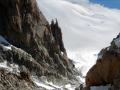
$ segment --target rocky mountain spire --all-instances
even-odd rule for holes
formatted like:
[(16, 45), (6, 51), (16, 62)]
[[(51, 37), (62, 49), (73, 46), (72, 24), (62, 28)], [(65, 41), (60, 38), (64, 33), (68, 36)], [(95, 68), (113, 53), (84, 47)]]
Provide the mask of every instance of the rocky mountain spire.
[[(0, 37), (4, 38), (10, 44), (6, 45), (0, 42), (0, 66), (1, 64), (2, 62), (7, 67), (7, 71), (2, 65), (0, 68), (0, 75), (4, 75), (5, 78), (8, 71), (10, 74), (6, 76), (9, 78), (9, 75), (13, 82), (10, 82), (10, 78), (8, 80), (12, 86), (8, 86), (10, 87), (14, 86), (14, 90), (21, 88), (21, 85), (29, 81), (29, 85), (25, 87), (24, 85), (21, 90), (27, 90), (30, 88), (33, 90), (40, 90), (38, 89), (34, 85), (32, 80), (30, 79), (32, 75), (33, 76), (40, 78), (41, 76), (45, 76), (48, 79), (54, 81), (59, 81), (68, 82), (71, 80), (76, 80), (75, 78), (75, 74), (77, 73), (73, 63), (67, 56), (66, 50), (63, 43), (61, 29), (58, 24), (58, 23), (57, 19), (56, 22), (52, 21), (50, 25), (44, 16), (37, 6), (36, 0), (0, 0)], [(1, 83), (0, 84), (0, 88), (4, 89), (5, 88), (7, 90), (8, 87), (4, 87), (3, 84), (5, 82)], [(18, 87), (14, 85), (14, 80), (17, 84), (21, 84)], [(20, 79), (20, 83), (16, 82)], [(64, 76), (66, 79), (65, 81), (63, 78)], [(1, 73), (3, 71), (5, 71), (5, 73)], [(15, 73), (11, 72), (15, 70)], [(1, 77), (0, 77), (1, 80), (3, 78)], [(25, 79), (25, 82), (22, 81)], [(32, 86), (34, 86), (34, 87), (33, 89)], [(1, 68), (1, 67), (2, 67), (2, 71)], [(8, 82), (7, 85), (9, 84)]]

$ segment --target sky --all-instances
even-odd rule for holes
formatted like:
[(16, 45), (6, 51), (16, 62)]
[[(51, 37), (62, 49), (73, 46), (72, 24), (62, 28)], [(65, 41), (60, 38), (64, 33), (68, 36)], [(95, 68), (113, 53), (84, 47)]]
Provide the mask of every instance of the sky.
[[(108, 7), (103, 6), (98, 3), (97, 2), (98, 0), (97, 1), (93, 3), (88, 0), (37, 0), (40, 10), (42, 11), (48, 21), (51, 22), (52, 19), (56, 19), (57, 17), (60, 26), (62, 30), (63, 36), (63, 40), (69, 57), (74, 60), (74, 62), (77, 68), (82, 69), (82, 71), (85, 75), (92, 65), (94, 65), (97, 59), (97, 55), (100, 51), (102, 49), (110, 45), (110, 41), (111, 42), (113, 38), (115, 38), (120, 31), (120, 11), (118, 8), (112, 9)], [(110, 0), (104, 0), (103, 1), (108, 1)], [(111, 4), (110, 2), (107, 3)], [(100, 1), (102, 1), (102, 0), (99, 0)], [(116, 1), (118, 0), (113, 0)]]
[(120, 9), (120, 0), (90, 0), (90, 2), (100, 4), (104, 6), (109, 8), (113, 8)]

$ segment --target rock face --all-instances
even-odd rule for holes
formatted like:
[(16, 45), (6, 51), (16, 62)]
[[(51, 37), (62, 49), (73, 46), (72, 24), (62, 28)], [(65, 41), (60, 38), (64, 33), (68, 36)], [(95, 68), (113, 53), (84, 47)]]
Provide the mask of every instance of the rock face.
[(0, 81), (1, 79), (0, 84), (0, 90), (46, 90), (44, 88), (40, 88), (39, 86), (39, 88), (32, 83), (32, 81), (28, 80), (27, 80), (24, 78), (20, 76), (18, 76), (14, 74), (9, 73), (3, 69), (0, 69)]
[[(8, 78), (8, 82), (9, 81), (11, 80), (17, 84), (19, 84), (18, 82), (19, 80), (21, 85), (25, 83), (31, 85), (26, 85), (30, 88), (23, 86), (24, 88), (20, 90), (24, 90), (28, 90), (26, 89), (33, 90), (37, 90), (37, 89), (34, 85), (26, 80), (26, 79), (30, 79), (31, 75), (35, 75), (39, 77), (44, 76), (45, 76), (50, 79), (53, 77), (56, 79), (61, 79), (61, 81), (63, 77), (66, 77), (68, 80), (75, 79), (74, 74), (75, 76), (76, 70), (75, 72), (74, 66), (72, 62), (67, 56), (67, 54), (62, 40), (62, 36), (61, 29), (58, 24), (57, 19), (56, 22), (52, 21), (50, 25), (43, 15), (39, 10), (37, 6), (36, 0), (0, 0), (0, 36), (8, 41), (9, 43), (4, 42), (4, 39), (2, 43), (0, 41), (0, 61), (1, 63), (6, 61), (7, 62), (7, 66), (9, 66), (14, 65), (12, 66), (18, 65), (19, 70), (18, 71), (13, 69), (12, 68), (13, 72), (5, 73), (7, 75), (2, 74), (3, 70), (4, 71), (4, 67), (0, 66), (3, 68), (2, 71), (0, 69), (0, 74), (4, 76), (4, 78)], [(0, 86), (2, 90), (7, 90), (8, 87), (4, 87), (9, 84), (7, 82), (5, 86), (4, 84), (3, 86), (4, 82), (0, 81)], [(18, 88), (22, 87), (18, 85), (16, 85), (13, 90), (19, 90), (16, 88)], [(10, 82), (11, 85), (14, 85), (14, 83)], [(31, 88), (32, 85), (36, 89)], [(10, 74), (10, 78), (9, 80), (9, 76)], [(11, 70), (6, 69), (9, 71)], [(19, 78), (22, 77), (22, 79)]]
[(111, 84), (112, 86), (113, 87), (109, 90), (119, 90), (120, 88), (120, 46), (119, 48), (120, 44), (120, 33), (116, 38), (115, 37), (111, 43), (111, 46), (108, 47), (102, 50), (101, 51), (98, 56), (98, 59), (96, 63), (88, 72), (86, 78), (86, 86), (89, 90), (89, 87), (94, 86), (104, 85)]

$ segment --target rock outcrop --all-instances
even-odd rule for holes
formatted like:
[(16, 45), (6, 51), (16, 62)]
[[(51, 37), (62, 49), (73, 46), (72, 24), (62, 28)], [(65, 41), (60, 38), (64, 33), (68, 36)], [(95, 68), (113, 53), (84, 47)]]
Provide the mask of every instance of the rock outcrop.
[[(45, 76), (49, 79), (57, 79), (64, 80), (63, 77), (67, 79), (64, 79), (68, 81), (72, 80), (76, 80), (75, 77), (76, 69), (75, 71), (74, 65), (70, 59), (67, 56), (66, 50), (63, 43), (62, 38), (62, 34), (61, 29), (58, 24), (57, 19), (56, 22), (52, 21), (50, 25), (44, 16), (37, 6), (36, 0), (0, 0), (0, 36), (9, 42), (5, 43), (3, 39), (2, 44), (0, 41), (0, 64), (4, 62), (7, 62), (7, 66), (9, 66), (10, 67), (6, 69), (10, 72), (8, 73), (1, 73), (3, 72), (5, 68), (1, 66), (4, 69), (0, 70), (0, 74), (4, 76), (5, 77), (0, 77), (1, 78), (8, 78), (8, 81), (12, 80), (14, 83), (10, 82), (11, 85), (14, 86), (14, 90), (19, 90), (16, 88), (20, 88), (21, 86), (14, 85), (15, 83), (18, 84), (20, 83), (21, 85), (25, 83), (28, 84), (29, 87), (21, 89), (22, 90), (27, 90), (27, 89), (32, 90), (36, 90), (38, 89), (36, 87), (32, 87), (33, 85), (34, 86), (32, 82), (29, 82), (32, 75), (36, 75), (38, 77)], [(4, 86), (10, 84), (8, 83), (4, 84), (4, 82), (0, 81), (0, 86), (2, 90), (8, 90), (6, 89), (9, 88)], [(18, 71), (13, 69), (8, 70), (9, 68), (13, 68), (16, 64), (19, 70)], [(34, 88), (36, 88), (36, 89), (32, 89)]]
[(101, 51), (98, 56), (98, 59), (96, 63), (88, 72), (86, 78), (86, 86), (89, 90), (91, 86), (95, 86), (104, 85), (111, 84), (112, 88), (109, 90), (119, 90), (120, 88), (120, 33), (116, 38), (115, 37), (111, 43), (111, 46), (108, 47), (102, 50)]
[(31, 80), (27, 80), (23, 77), (22, 76), (18, 76), (15, 74), (9, 73), (5, 70), (4, 69), (0, 69), (0, 90), (45, 90), (45, 89), (41, 87), (37, 87)]

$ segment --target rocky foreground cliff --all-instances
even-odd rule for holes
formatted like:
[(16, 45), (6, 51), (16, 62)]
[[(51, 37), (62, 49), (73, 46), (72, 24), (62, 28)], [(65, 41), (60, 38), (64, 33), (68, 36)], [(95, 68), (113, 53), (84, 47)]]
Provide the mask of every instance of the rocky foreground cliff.
[[(39, 88), (36, 82), (35, 84), (34, 81), (42, 81), (43, 78), (48, 81), (51, 81), (56, 84), (63, 85), (67, 84), (68, 83), (75, 84), (72, 82), (77, 82), (77, 80), (74, 75), (78, 75), (75, 68), (74, 69), (74, 65), (72, 62), (67, 56), (66, 50), (63, 43), (62, 38), (62, 34), (61, 29), (58, 24), (57, 20), (53, 21), (49, 24), (42, 13), (38, 8), (37, 5), (36, 0), (0, 0), (0, 52), (0, 90), (43, 90), (47, 88), (41, 86)], [(58, 87), (51, 87), (56, 90), (60, 88)]]
[(120, 90), (120, 33), (116, 38), (112, 39), (114, 40), (112, 41), (110, 46), (102, 50), (101, 51), (98, 56), (98, 59), (96, 63), (88, 72), (86, 78), (86, 87), (87, 89), (85, 90), (90, 90), (90, 87), (95, 86), (99, 86), (103, 85), (105, 86), (109, 84), (110, 84), (109, 89), (107, 90)]

